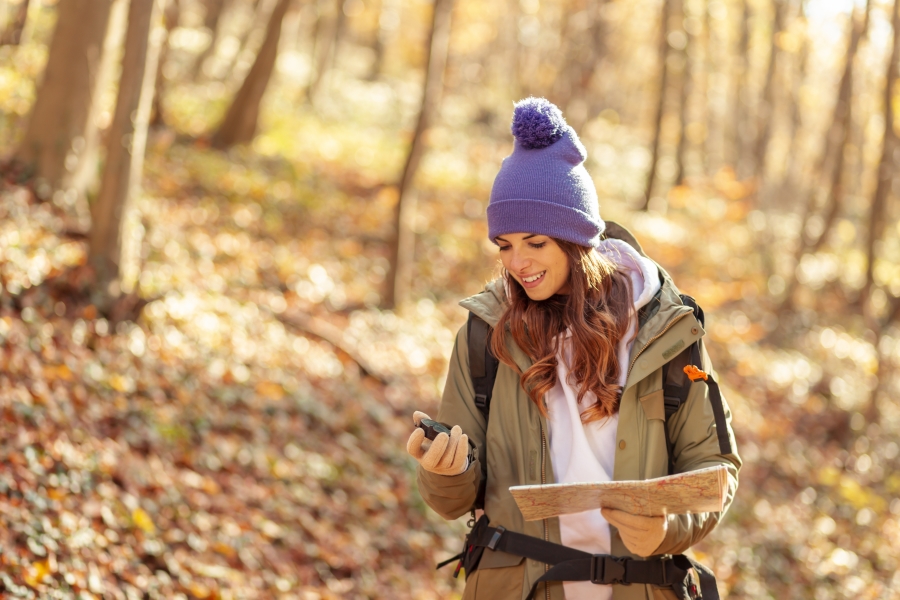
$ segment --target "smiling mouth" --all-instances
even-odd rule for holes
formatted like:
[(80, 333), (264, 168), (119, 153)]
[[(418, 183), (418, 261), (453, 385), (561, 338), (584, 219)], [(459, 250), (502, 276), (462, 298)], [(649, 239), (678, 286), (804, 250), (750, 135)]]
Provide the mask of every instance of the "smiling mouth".
[(523, 281), (527, 283), (533, 283), (537, 281), (543, 277), (546, 272), (547, 271), (543, 271), (539, 273), (532, 276), (527, 277), (523, 277)]

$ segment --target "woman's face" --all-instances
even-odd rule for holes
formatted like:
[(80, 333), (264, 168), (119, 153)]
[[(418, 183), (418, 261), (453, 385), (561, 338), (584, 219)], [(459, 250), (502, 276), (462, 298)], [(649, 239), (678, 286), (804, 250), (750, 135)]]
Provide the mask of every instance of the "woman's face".
[(555, 294), (568, 294), (570, 290), (569, 280), (570, 266), (568, 258), (560, 246), (551, 238), (545, 235), (522, 233), (514, 233), (496, 237), (503, 266), (524, 289), (529, 298), (537, 301), (544, 300)]

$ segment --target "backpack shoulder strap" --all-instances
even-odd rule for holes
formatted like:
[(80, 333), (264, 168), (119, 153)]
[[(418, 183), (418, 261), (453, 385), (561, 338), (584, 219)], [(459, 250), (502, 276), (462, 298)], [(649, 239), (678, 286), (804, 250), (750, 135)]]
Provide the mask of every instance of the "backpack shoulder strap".
[[(490, 339), (492, 328), (481, 318), (470, 312), (467, 323), (468, 350), (470, 374), (475, 394), (475, 405), (485, 418), (485, 432), (489, 418), (491, 398), (499, 364), (499, 360), (490, 352)], [(486, 489), (486, 448), (481, 448), (478, 453), (482, 461), (483, 474), (475, 503), (475, 508), (483, 508)]]
[(663, 386), (665, 421), (664, 428), (668, 458), (668, 474), (674, 474), (674, 442), (670, 437), (668, 426), (669, 420), (687, 400), (692, 382), (684, 372), (684, 368), (691, 363), (692, 349), (696, 343), (685, 349), (663, 366)]
[(470, 373), (475, 393), (475, 403), (487, 422), (489, 413), (493, 387), (499, 362), (490, 351), (489, 342), (492, 328), (482, 319), (470, 311), (467, 324), (468, 344)]
[[(699, 360), (699, 341), (682, 351), (671, 360), (663, 365), (663, 384), (665, 404), (665, 414), (666, 422), (672, 414), (674, 414), (687, 399), (692, 381), (685, 374), (684, 369), (695, 359), (694, 352), (698, 353), (695, 360)], [(681, 298), (684, 304), (692, 308), (695, 316), (703, 327), (705, 319), (703, 311), (692, 297), (681, 294)]]
[[(663, 366), (663, 386), (666, 426), (669, 419), (687, 400), (693, 381), (686, 375), (685, 368), (692, 365), (699, 369), (701, 365), (700, 340), (698, 340)], [(718, 384), (712, 377), (707, 375), (704, 380), (709, 389), (709, 394), (715, 420), (720, 451), (723, 455), (733, 453), (728, 435), (723, 402)], [(705, 327), (705, 317), (702, 309), (691, 296), (681, 295), (682, 302), (693, 309), (695, 317), (701, 325)], [(674, 443), (670, 438), (667, 425), (665, 431), (669, 463), (669, 474), (674, 473)]]

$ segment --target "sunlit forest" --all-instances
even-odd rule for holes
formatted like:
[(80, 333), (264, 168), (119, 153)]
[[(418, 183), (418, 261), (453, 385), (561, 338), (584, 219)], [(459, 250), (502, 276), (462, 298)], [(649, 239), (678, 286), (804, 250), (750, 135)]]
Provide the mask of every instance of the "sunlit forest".
[(468, 519), (447, 523), (425, 506), (416, 489), (414, 462), (404, 451), (414, 409), (435, 414), (456, 332), (467, 316), (457, 304), (499, 273), (497, 248), (487, 239), (485, 208), (500, 162), (511, 150), (512, 103), (533, 94), (555, 102), (584, 141), (604, 218), (624, 225), (706, 312), (707, 343), (728, 400), (743, 464), (737, 498), (723, 523), (691, 553), (715, 571), (722, 596), (733, 599), (900, 598), (900, 127), (900, 0), (0, 0), (0, 591), (7, 598), (220, 599), (459, 598), (464, 585), (434, 565), (458, 552)]

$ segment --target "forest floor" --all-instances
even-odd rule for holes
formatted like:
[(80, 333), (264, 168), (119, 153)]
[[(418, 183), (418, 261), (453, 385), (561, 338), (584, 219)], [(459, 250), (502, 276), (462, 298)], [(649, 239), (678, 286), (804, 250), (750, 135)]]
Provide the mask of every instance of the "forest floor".
[[(214, 152), (175, 147), (148, 162), (148, 180), (157, 185), (140, 204), (146, 258), (140, 278), (142, 294), (154, 298), (137, 323), (109, 324), (91, 305), (56, 296), (42, 281), (74, 276), (84, 259), (84, 242), (65, 237), (75, 219), (67, 207), (35, 200), (29, 189), (6, 184), (0, 194), (0, 275), (4, 288), (19, 293), (15, 303), (5, 290), (0, 317), (2, 441), (0, 445), (0, 507), (6, 527), (0, 532), (1, 589), (10, 597), (240, 598), (451, 597), (456, 582), (445, 572), (435, 574), (433, 564), (457, 551), (463, 524), (447, 524), (426, 509), (415, 490), (414, 469), (404, 450), (413, 409), (435, 405), (437, 378), (454, 338), (429, 301), (423, 301), (404, 318), (366, 307), (353, 288), (367, 287), (373, 268), (350, 230), (340, 238), (325, 231), (331, 219), (294, 205), (277, 183), (251, 181), (254, 170), (228, 171), (232, 163)], [(345, 354), (308, 331), (338, 332)], [(341, 296), (359, 304), (355, 310), (335, 307)], [(232, 201), (222, 191), (231, 188), (247, 201)], [(367, 376), (350, 355), (366, 364)]]
[[(447, 524), (424, 506), (416, 490), (413, 463), (404, 451), (413, 409), (435, 411), (456, 329), (466, 320), (456, 300), (479, 290), (494, 269), (495, 255), (484, 239), (485, 164), (496, 165), (508, 148), (476, 140), (461, 149), (449, 129), (433, 133), (434, 152), (421, 177), (416, 302), (396, 312), (377, 309), (395, 190), (385, 183), (402, 150), (389, 131), (354, 136), (365, 125), (307, 118), (274, 127), (251, 148), (222, 153), (163, 132), (151, 137), (134, 244), (140, 257), (139, 292), (150, 300), (137, 322), (109, 323), (88, 303), (57, 294), (47, 281), (78, 277), (85, 258), (82, 209), (62, 196), (39, 202), (30, 188), (9, 180), (0, 184), (0, 509), (0, 589), (7, 598), (454, 598), (462, 586), (434, 564), (457, 552), (467, 519)], [(879, 400), (880, 421), (869, 423), (863, 415), (877, 380), (877, 348), (852, 317), (830, 312), (840, 306), (834, 280), (800, 286), (796, 310), (780, 313), (769, 291), (784, 283), (764, 275), (789, 251), (791, 230), (755, 207), (752, 189), (726, 174), (673, 191), (666, 212), (633, 213), (615, 201), (602, 209), (632, 229), (645, 248), (706, 311), (709, 347), (731, 408), (743, 465), (738, 497), (722, 525), (692, 553), (716, 571), (723, 594), (731, 598), (900, 598), (900, 490), (897, 401)], [(439, 151), (452, 146), (466, 154), (462, 164)], [(897, 353), (897, 340), (882, 338), (881, 353)]]

